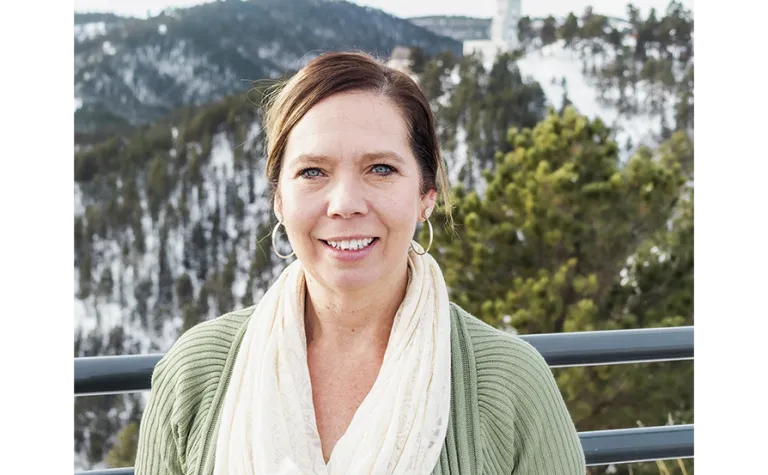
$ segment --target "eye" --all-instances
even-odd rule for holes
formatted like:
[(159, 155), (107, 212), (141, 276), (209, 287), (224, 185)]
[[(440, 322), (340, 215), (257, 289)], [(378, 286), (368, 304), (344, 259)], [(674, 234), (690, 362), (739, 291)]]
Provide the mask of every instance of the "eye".
[(377, 164), (372, 167), (373, 172), (378, 174), (386, 176), (394, 172), (395, 171), (394, 167), (391, 166), (386, 164)]
[(314, 178), (321, 176), (322, 172), (317, 168), (305, 168), (300, 171), (299, 170), (298, 176), (309, 179)]

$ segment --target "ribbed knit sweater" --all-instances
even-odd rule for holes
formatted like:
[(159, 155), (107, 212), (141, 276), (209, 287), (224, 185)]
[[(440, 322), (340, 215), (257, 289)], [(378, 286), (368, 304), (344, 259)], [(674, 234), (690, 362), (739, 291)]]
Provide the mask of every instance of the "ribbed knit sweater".
[[(491, 327), (451, 303), (452, 396), (450, 422), (441, 454), (433, 475), (585, 475), (584, 456), (577, 433), (549, 367), (541, 355), (524, 340)], [(219, 416), (231, 371), (253, 306), (200, 324), (184, 333), (157, 365), (153, 373), (151, 394), (141, 421), (135, 475), (212, 475)]]

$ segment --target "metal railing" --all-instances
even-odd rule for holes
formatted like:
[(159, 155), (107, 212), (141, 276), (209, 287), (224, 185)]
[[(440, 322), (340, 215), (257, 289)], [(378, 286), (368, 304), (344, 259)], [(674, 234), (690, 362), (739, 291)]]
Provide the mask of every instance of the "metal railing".
[[(519, 336), (536, 348), (552, 368), (562, 367), (690, 360), (694, 358), (694, 330), (692, 326), (684, 327), (581, 332), (553, 334), (523, 335)], [(694, 450), (694, 425), (681, 425), (579, 432), (579, 436), (588, 465), (619, 464), (668, 459), (692, 458)], [(75, 358), (75, 396), (125, 393), (149, 390), (152, 372), (162, 354)], [(133, 475), (132, 467), (75, 473), (77, 475)]]

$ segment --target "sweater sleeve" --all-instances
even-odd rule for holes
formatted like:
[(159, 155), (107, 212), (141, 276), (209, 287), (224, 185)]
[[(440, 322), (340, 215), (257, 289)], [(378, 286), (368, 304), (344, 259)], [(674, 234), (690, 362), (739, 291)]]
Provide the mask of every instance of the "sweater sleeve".
[(216, 392), (234, 341), (243, 330), (253, 307), (248, 307), (199, 324), (185, 332), (158, 363), (153, 371), (150, 395), (141, 420), (135, 468), (135, 475), (182, 475), (192, 467), (199, 467), (207, 435), (204, 424), (212, 410)]
[(178, 445), (174, 435), (172, 415), (173, 415), (176, 368), (174, 355), (170, 352), (160, 360), (153, 371), (150, 396), (141, 419), (135, 467), (135, 475), (182, 475), (183, 473)]
[(515, 402), (513, 432), (515, 457), (512, 475), (544, 475), (548, 474), (569, 475), (585, 475), (586, 469), (583, 450), (577, 432), (550, 368), (542, 356), (532, 346), (520, 339), (515, 338), (518, 358), (516, 376), (517, 383), (511, 385)]

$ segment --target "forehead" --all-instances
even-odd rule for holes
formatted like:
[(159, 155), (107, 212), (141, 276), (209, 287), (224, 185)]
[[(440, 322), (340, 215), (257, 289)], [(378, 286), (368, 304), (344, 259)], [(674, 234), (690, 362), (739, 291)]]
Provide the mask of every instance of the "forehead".
[(390, 150), (406, 158), (411, 155), (408, 137), (407, 125), (396, 105), (386, 97), (368, 92), (354, 92), (334, 95), (319, 102), (309, 110), (296, 125), (289, 135), (284, 156), (287, 163), (302, 154), (317, 154), (345, 158), (362, 155), (374, 151)]

